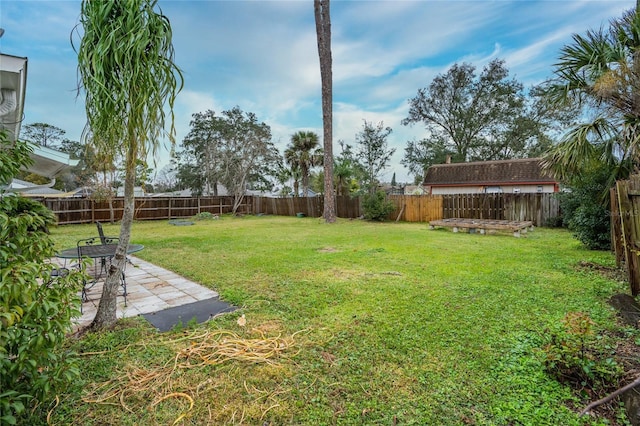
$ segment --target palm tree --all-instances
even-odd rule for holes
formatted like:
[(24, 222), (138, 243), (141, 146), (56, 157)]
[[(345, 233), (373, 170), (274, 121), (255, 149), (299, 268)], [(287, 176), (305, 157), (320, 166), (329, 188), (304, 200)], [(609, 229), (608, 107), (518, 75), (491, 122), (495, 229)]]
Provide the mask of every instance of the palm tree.
[(96, 316), (91, 325), (92, 330), (107, 327), (116, 323), (116, 296), (119, 285), (119, 279), (125, 266), (126, 252), (130, 239), (134, 210), (134, 187), (137, 159), (146, 159), (148, 153), (155, 154), (159, 145), (159, 137), (165, 133), (165, 104), (168, 99), (171, 127), (167, 135), (174, 144), (173, 106), (177, 92), (182, 88), (182, 74), (173, 61), (174, 55), (170, 22), (161, 12), (155, 12), (157, 0), (100, 1), (84, 0), (81, 5), (80, 22), (83, 32), (77, 52), (78, 56), (79, 92), (83, 90), (86, 94), (87, 125), (82, 138), (92, 145), (97, 154), (118, 152), (124, 159), (125, 176), (124, 187), (124, 210), (121, 223), (119, 244), (105, 284)]
[[(284, 155), (286, 163), (290, 166), (293, 177), (298, 171), (302, 183), (302, 187), (304, 196), (308, 196), (309, 182), (309, 176), (311, 169), (321, 165), (323, 160), (322, 150), (319, 146), (318, 135), (313, 132), (307, 131), (300, 131), (291, 136), (291, 143), (287, 148)], [(295, 190), (295, 194), (298, 195), (297, 188), (297, 178), (294, 184)]]
[(563, 48), (555, 70), (556, 77), (547, 91), (548, 98), (555, 103), (575, 102), (579, 106), (586, 107), (594, 119), (577, 125), (566, 134), (561, 141), (546, 154), (544, 163), (558, 178), (565, 181), (585, 170), (590, 170), (599, 165), (610, 169), (610, 183), (619, 178), (625, 178), (638, 163), (640, 150), (640, 15), (638, 5), (635, 10), (627, 12), (622, 18), (612, 21), (609, 30), (589, 31), (584, 35), (574, 35), (573, 43)]

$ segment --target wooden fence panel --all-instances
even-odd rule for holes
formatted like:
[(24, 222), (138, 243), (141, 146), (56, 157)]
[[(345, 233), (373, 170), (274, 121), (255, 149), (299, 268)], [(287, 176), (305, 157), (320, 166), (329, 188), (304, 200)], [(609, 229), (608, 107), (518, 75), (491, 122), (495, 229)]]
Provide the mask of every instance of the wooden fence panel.
[(550, 219), (560, 216), (560, 209), (559, 200), (551, 193), (527, 193), (523, 194), (461, 194), (443, 195), (443, 201), (442, 214), (443, 218), (487, 219), (498, 220), (531, 221), (537, 226), (543, 226)]
[(361, 197), (356, 197), (346, 196), (336, 196), (336, 216), (340, 218), (356, 219), (363, 215), (361, 203)]
[(612, 249), (615, 254), (617, 267), (622, 267), (625, 261), (624, 242), (622, 231), (622, 224), (618, 199), (617, 185), (610, 189), (610, 205), (611, 213), (610, 217), (611, 225), (611, 235)]
[(443, 218), (487, 219), (500, 220), (504, 220), (504, 194), (452, 194), (450, 195), (443, 195)]
[(431, 220), (435, 220), (442, 219), (442, 196), (418, 195), (390, 195), (386, 198), (395, 204), (395, 209), (387, 218), (391, 220), (397, 220), (409, 222), (427, 222)]
[(617, 181), (618, 204), (621, 221), (622, 239), (624, 247), (625, 260), (631, 292), (634, 297), (640, 294), (640, 261), (639, 257), (640, 249), (640, 175), (633, 175), (626, 181)]

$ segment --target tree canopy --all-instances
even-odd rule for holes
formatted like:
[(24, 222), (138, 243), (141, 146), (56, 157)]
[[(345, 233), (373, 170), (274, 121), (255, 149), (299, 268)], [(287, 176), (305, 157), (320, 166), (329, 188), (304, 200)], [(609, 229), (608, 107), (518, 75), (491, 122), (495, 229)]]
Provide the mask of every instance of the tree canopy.
[(370, 194), (375, 193), (378, 187), (380, 174), (387, 166), (391, 158), (395, 151), (395, 148), (389, 149), (387, 139), (393, 130), (389, 127), (384, 127), (383, 122), (379, 122), (376, 126), (364, 119), (363, 128), (356, 136), (357, 150), (357, 156), (364, 172), (364, 186)]
[(523, 158), (538, 154), (551, 143), (550, 134), (557, 128), (553, 125), (564, 118), (558, 111), (547, 107), (538, 89), (533, 88), (526, 97), (522, 84), (509, 76), (509, 72), (502, 60), (496, 59), (487, 64), (478, 76), (475, 67), (467, 63), (455, 64), (444, 74), (436, 76), (429, 86), (418, 90), (417, 96), (409, 100), (410, 110), (402, 124), (407, 125), (422, 123), (428, 135), (422, 140), (408, 142), (402, 162), (413, 175), (421, 174), (430, 164), (443, 163), (448, 155), (453, 162)]
[(22, 132), (22, 138), (26, 140), (44, 147), (48, 147), (54, 149), (56, 149), (63, 140), (63, 136), (67, 133), (64, 130), (50, 124), (38, 122), (39, 123), (32, 123), (25, 126)]
[(234, 195), (234, 214), (238, 208), (248, 187), (259, 189), (271, 189), (271, 178), (277, 175), (281, 161), (279, 153), (271, 141), (271, 131), (269, 126), (263, 122), (259, 122), (255, 114), (250, 112), (244, 112), (237, 106), (230, 110), (223, 111), (219, 117), (211, 110), (193, 115), (190, 131), (183, 141), (183, 150), (177, 153), (178, 162), (177, 171), (178, 178), (196, 193), (213, 193), (217, 183), (224, 185), (230, 193)]
[[(319, 145), (319, 139), (316, 133), (309, 131), (299, 131), (291, 136), (291, 142), (287, 147), (284, 153), (285, 162), (291, 167), (292, 176), (296, 179), (298, 173), (302, 183), (302, 192), (304, 196), (308, 196), (310, 170), (323, 164), (323, 152)], [(299, 195), (296, 191), (295, 196)]]
[(613, 20), (608, 28), (587, 31), (584, 35), (574, 34), (572, 43), (562, 48), (554, 71), (555, 77), (545, 92), (553, 105), (561, 106), (569, 104), (582, 108), (584, 120), (569, 129), (560, 142), (549, 151), (545, 158), (546, 165), (562, 180), (568, 181), (577, 174), (606, 166), (610, 171), (609, 186), (618, 178), (625, 178), (639, 162), (640, 139), (640, 58), (637, 53), (640, 48), (640, 15), (637, 9), (625, 13), (621, 18)]

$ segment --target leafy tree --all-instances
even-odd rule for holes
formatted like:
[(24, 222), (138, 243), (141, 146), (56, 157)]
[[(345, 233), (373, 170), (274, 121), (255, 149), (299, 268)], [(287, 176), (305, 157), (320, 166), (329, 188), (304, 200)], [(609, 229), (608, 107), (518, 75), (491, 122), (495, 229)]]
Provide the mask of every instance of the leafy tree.
[(335, 195), (333, 185), (333, 150), (332, 127), (332, 65), (331, 40), (330, 0), (314, 0), (314, 11), (321, 77), (322, 95), (324, 154), (324, 210), (323, 214), (326, 223), (334, 223), (336, 219)]
[(437, 164), (444, 164), (448, 158), (455, 162), (460, 162), (465, 161), (458, 157), (456, 153), (447, 147), (445, 140), (436, 138), (430, 139), (423, 139), (419, 141), (409, 141), (405, 149), (405, 153), (401, 162), (409, 171), (413, 176), (424, 176), (425, 171), (430, 165)]
[[(282, 196), (288, 196), (294, 190), (287, 184), (293, 176), (291, 168), (285, 167), (283, 163), (281, 166), (277, 167), (276, 171), (275, 176), (277, 182), (280, 186), (279, 195)], [(296, 182), (296, 190), (298, 181), (296, 177), (295, 184)]]
[(185, 187), (189, 187), (195, 195), (205, 194), (218, 196), (218, 189), (217, 185), (221, 177), (222, 169), (220, 155), (221, 145), (219, 131), (216, 127), (218, 120), (214, 111), (208, 109), (205, 113), (193, 113), (189, 132), (182, 142), (183, 150), (178, 153), (178, 177)]
[(203, 188), (216, 188), (217, 181), (225, 186), (234, 197), (233, 213), (236, 213), (249, 187), (263, 189), (270, 186), (270, 176), (276, 176), (280, 167), (280, 156), (271, 140), (271, 131), (269, 125), (259, 121), (254, 113), (245, 113), (237, 106), (230, 110), (224, 111), (218, 117), (212, 110), (202, 114), (194, 114), (192, 129), (183, 143), (186, 149), (179, 154), (178, 177), (193, 190), (199, 191)]
[(321, 165), (323, 161), (323, 155), (322, 150), (319, 146), (318, 135), (313, 132), (307, 131), (300, 131), (291, 136), (291, 142), (286, 149), (284, 155), (285, 161), (291, 168), (293, 176), (299, 171), (302, 183), (302, 191), (305, 196), (308, 196), (309, 182), (310, 171), (315, 167)]
[(334, 164), (334, 175), (336, 187), (336, 191), (338, 195), (352, 195), (357, 194), (360, 190), (359, 182), (363, 180), (364, 170), (351, 146), (343, 141), (339, 141), (341, 148), (341, 153), (335, 159)]
[[(135, 180), (134, 182), (135, 186), (142, 187), (145, 192), (148, 192), (148, 188), (152, 186), (152, 182), (153, 168), (149, 167), (147, 161), (142, 159), (137, 159), (135, 167)], [(126, 174), (126, 170), (123, 163), (117, 171), (116, 179), (120, 178), (124, 178)]]
[(271, 140), (271, 131), (269, 126), (263, 122), (259, 122), (254, 113), (244, 113), (238, 106), (223, 112), (221, 117), (216, 120), (215, 126), (219, 134), (219, 148), (221, 168), (220, 181), (234, 196), (233, 213), (236, 213), (243, 199), (249, 185), (264, 186), (268, 180), (267, 176), (274, 175), (280, 156)]
[(388, 149), (387, 138), (392, 131), (390, 127), (384, 127), (383, 122), (379, 123), (375, 126), (371, 123), (364, 120), (363, 126), (363, 130), (356, 135), (356, 142), (358, 147), (357, 156), (364, 171), (364, 186), (369, 194), (375, 194), (378, 187), (380, 174), (387, 166), (396, 148)]
[(567, 181), (577, 174), (603, 166), (609, 169), (609, 188), (617, 178), (626, 178), (638, 162), (638, 151), (640, 147), (640, 98), (639, 94), (640, 80), (640, 58), (637, 53), (640, 46), (640, 14), (637, 8), (626, 13), (620, 18), (612, 21), (608, 29), (590, 30), (584, 35), (573, 35), (573, 42), (561, 49), (559, 60), (554, 69), (555, 77), (546, 89), (546, 94), (551, 104), (556, 106), (577, 105), (584, 112), (580, 117), (589, 117), (590, 121), (582, 121), (565, 133), (564, 138), (545, 155), (545, 163), (560, 180)]
[(171, 42), (172, 34), (169, 19), (160, 12), (155, 11), (157, 0), (136, 0), (112, 2), (103, 2), (84, 0), (81, 5), (80, 22), (83, 32), (77, 52), (78, 56), (79, 90), (84, 90), (86, 94), (85, 105), (88, 123), (82, 138), (91, 143), (98, 154), (118, 153), (123, 156), (126, 172), (124, 186), (124, 207), (117, 250), (106, 280), (96, 316), (90, 328), (97, 329), (113, 325), (116, 321), (116, 297), (120, 279), (126, 260), (126, 252), (130, 239), (135, 204), (134, 193), (137, 159), (146, 159), (149, 152), (155, 154), (166, 123), (165, 104), (168, 100), (171, 125), (170, 131), (166, 133), (170, 141), (174, 143), (173, 106), (176, 94), (182, 86), (182, 75), (173, 61), (174, 53)]
[[(54, 149), (60, 149), (58, 144), (62, 141), (65, 131), (55, 126), (45, 123), (33, 123), (24, 126), (22, 133), (23, 139), (37, 145)], [(50, 178), (31, 173), (24, 171), (22, 171), (15, 175), (19, 178), (38, 185), (43, 185), (51, 182)], [(58, 184), (59, 188), (62, 185)]]
[(44, 147), (48, 147), (54, 149), (58, 148), (58, 144), (62, 142), (62, 138), (66, 132), (64, 130), (52, 125), (45, 123), (34, 123), (26, 125), (23, 129), (22, 134), (23, 138), (33, 143)]
[(70, 158), (79, 160), (78, 164), (58, 177), (54, 188), (65, 191), (70, 191), (80, 186), (88, 186), (88, 182), (93, 174), (89, 172), (86, 165), (85, 152), (84, 146), (77, 141), (73, 141), (68, 138), (63, 139), (58, 148), (61, 151), (69, 154)]
[(509, 71), (504, 65), (504, 61), (496, 59), (488, 64), (477, 77), (475, 67), (469, 64), (453, 65), (446, 74), (437, 76), (428, 87), (419, 90), (417, 96), (409, 101), (410, 105), (408, 117), (401, 122), (405, 125), (423, 122), (429, 136), (421, 141), (409, 142), (402, 162), (414, 175), (421, 174), (432, 164), (441, 163), (449, 155), (454, 162), (524, 158), (541, 153), (540, 145), (547, 147), (550, 143), (549, 135), (558, 129), (558, 125), (574, 115), (566, 115), (567, 111), (548, 107), (538, 88), (531, 88), (528, 98), (524, 93), (522, 84), (509, 77)]

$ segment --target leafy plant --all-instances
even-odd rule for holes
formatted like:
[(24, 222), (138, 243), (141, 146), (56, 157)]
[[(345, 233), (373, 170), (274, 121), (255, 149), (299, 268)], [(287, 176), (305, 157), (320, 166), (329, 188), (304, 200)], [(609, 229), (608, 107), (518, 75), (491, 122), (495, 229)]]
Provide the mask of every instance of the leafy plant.
[(218, 215), (215, 215), (209, 212), (201, 212), (197, 214), (194, 217), (195, 220), (216, 220), (220, 218)]
[(378, 191), (373, 194), (365, 194), (363, 198), (363, 202), (364, 218), (373, 221), (384, 221), (391, 212), (395, 209), (395, 205), (390, 201), (386, 199), (386, 194), (382, 191)]
[(603, 194), (608, 193), (609, 183), (609, 172), (604, 166), (580, 174), (574, 177), (570, 184), (571, 191), (559, 194), (560, 202), (564, 223), (573, 233), (575, 237), (591, 250), (606, 250), (610, 248), (610, 224), (608, 198), (603, 198)]
[(595, 324), (587, 313), (580, 312), (568, 312), (562, 322), (562, 329), (551, 334), (551, 342), (544, 346), (542, 351), (545, 355), (545, 364), (547, 371), (560, 381), (568, 383), (578, 388), (585, 387), (593, 389), (605, 387), (607, 383), (616, 382), (621, 373), (621, 368), (607, 352), (608, 348), (602, 339), (595, 335), (594, 328)]
[[(55, 216), (40, 203), (10, 194), (0, 193), (0, 288), (0, 424), (16, 424), (27, 417), (38, 413), (37, 407), (78, 377), (78, 370), (71, 354), (62, 353), (58, 349), (71, 329), (71, 318), (78, 315), (79, 299), (76, 295), (80, 285), (78, 273), (54, 274), (55, 268), (44, 261), (54, 255), (53, 242), (48, 234), (48, 227), (55, 223)], [(22, 162), (19, 155), (13, 163), (2, 163), (2, 176), (9, 175), (12, 171), (5, 169)], [(22, 142), (15, 142), (19, 152), (23, 152)], [(7, 155), (5, 139), (1, 151), (3, 155)], [(32, 410), (25, 409), (30, 405)]]

